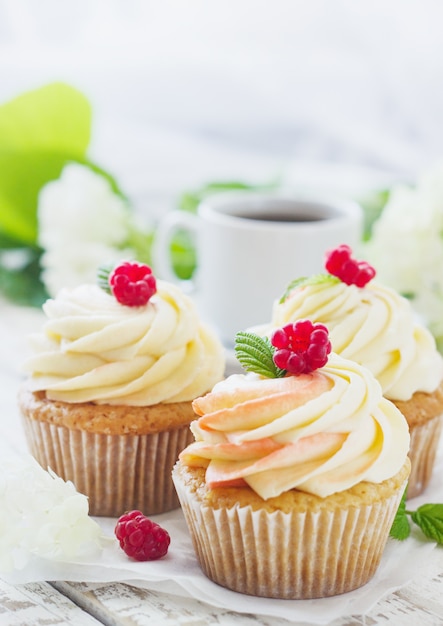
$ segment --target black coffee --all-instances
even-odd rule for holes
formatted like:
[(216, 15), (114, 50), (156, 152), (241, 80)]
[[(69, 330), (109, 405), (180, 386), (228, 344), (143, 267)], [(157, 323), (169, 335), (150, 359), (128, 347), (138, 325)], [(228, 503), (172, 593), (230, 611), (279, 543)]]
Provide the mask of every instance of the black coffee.
[(271, 222), (299, 223), (304, 222), (315, 222), (325, 220), (330, 218), (330, 216), (315, 214), (288, 214), (275, 212), (263, 213), (256, 213), (240, 214), (242, 213), (235, 214), (235, 217), (252, 220)]
[(328, 204), (319, 202), (312, 202), (308, 200), (294, 200), (282, 198), (265, 198), (260, 201), (255, 199), (249, 202), (246, 198), (243, 202), (239, 201), (225, 208), (226, 214), (235, 217), (247, 220), (280, 223), (313, 223), (330, 219), (338, 216), (339, 214), (336, 208)]

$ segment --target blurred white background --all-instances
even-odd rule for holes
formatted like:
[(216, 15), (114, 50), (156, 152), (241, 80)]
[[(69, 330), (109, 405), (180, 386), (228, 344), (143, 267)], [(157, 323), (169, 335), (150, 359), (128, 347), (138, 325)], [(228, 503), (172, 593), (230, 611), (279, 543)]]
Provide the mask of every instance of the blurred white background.
[(443, 50), (441, 34), (443, 3), (439, 0), (191, 0), (0, 0), (0, 102), (57, 79), (67, 82), (81, 90), (93, 104), (94, 120), (91, 154), (99, 164), (112, 170), (130, 196), (138, 197), (173, 194), (211, 179), (248, 178), (260, 182), (282, 173), (291, 179), (307, 165), (327, 165), (333, 178), (341, 165), (354, 168), (352, 176), (358, 177), (360, 169), (407, 179), (441, 157), (443, 142)]

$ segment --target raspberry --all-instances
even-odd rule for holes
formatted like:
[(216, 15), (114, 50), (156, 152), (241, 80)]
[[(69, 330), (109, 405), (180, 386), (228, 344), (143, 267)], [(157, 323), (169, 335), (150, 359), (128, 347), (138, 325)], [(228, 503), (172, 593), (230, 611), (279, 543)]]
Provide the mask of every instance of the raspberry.
[(371, 265), (364, 261), (358, 261), (352, 258), (352, 249), (347, 245), (343, 244), (326, 253), (325, 267), (328, 272), (338, 278), (343, 282), (348, 285), (354, 284), (358, 287), (363, 288), (376, 274), (375, 270)]
[(128, 306), (140, 306), (145, 305), (156, 291), (156, 280), (152, 272), (151, 268), (146, 265), (137, 263), (124, 262), (116, 267), (111, 273), (109, 277), (109, 284), (114, 295), (119, 303)]
[(159, 559), (167, 554), (170, 542), (170, 537), (167, 531), (157, 524), (149, 519), (138, 510), (134, 510), (126, 513), (119, 518), (115, 527), (115, 534), (124, 552), (130, 557), (138, 561), (147, 561)]
[(321, 324), (314, 324), (309, 320), (299, 320), (274, 331), (271, 337), (271, 343), (276, 349), (273, 355), (275, 365), (291, 374), (309, 373), (325, 365), (327, 362), (331, 347), (327, 328)]
[(326, 260), (325, 267), (329, 273), (336, 276), (336, 272), (339, 272), (342, 267), (345, 263), (351, 259), (352, 250), (348, 245), (342, 244), (336, 248), (326, 253)]

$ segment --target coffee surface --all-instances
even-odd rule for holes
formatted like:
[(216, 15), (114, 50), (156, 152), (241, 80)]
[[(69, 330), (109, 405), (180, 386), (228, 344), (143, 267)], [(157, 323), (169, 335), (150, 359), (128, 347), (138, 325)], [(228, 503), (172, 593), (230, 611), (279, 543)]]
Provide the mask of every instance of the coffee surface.
[(330, 214), (329, 216), (313, 213), (287, 213), (267, 211), (268, 212), (244, 213), (245, 214), (240, 213), (231, 214), (235, 217), (257, 221), (278, 222), (294, 223), (311, 222), (324, 221), (322, 220), (330, 219)]

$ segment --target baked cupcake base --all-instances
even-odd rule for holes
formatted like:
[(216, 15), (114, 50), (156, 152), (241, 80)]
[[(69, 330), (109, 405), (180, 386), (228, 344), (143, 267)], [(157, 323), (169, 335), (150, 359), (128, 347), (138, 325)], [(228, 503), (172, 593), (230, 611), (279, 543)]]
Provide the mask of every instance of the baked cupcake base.
[(150, 407), (130, 407), (84, 404), (70, 405), (66, 403), (47, 400), (43, 392), (34, 393), (23, 388), (19, 397), (25, 436), (31, 453), (44, 469), (50, 468), (63, 479), (72, 481), (79, 492), (88, 496), (90, 515), (116, 517), (129, 510), (139, 509), (146, 515), (154, 515), (178, 508), (179, 503), (171, 477), (171, 471), (180, 453), (193, 439), (188, 425), (194, 415), (190, 403), (180, 403)]
[(409, 479), (407, 495), (408, 499), (415, 497), (424, 492), (430, 481), (433, 472), (439, 441), (443, 426), (443, 384), (432, 394), (428, 394), (417, 391), (409, 401), (393, 401), (405, 417), (408, 423), (410, 432), (410, 445), (409, 456), (411, 460), (411, 473)]
[(365, 585), (376, 572), (410, 472), (410, 463), (408, 458), (401, 471), (394, 477), (380, 484), (361, 483), (349, 490), (323, 499), (294, 490), (265, 502), (249, 488), (232, 488), (208, 490), (204, 483), (204, 469), (186, 467), (180, 461), (174, 466), (173, 479), (200, 565), (205, 575), (215, 583), (241, 593), (270, 598), (295, 599), (323, 598), (344, 593)]

